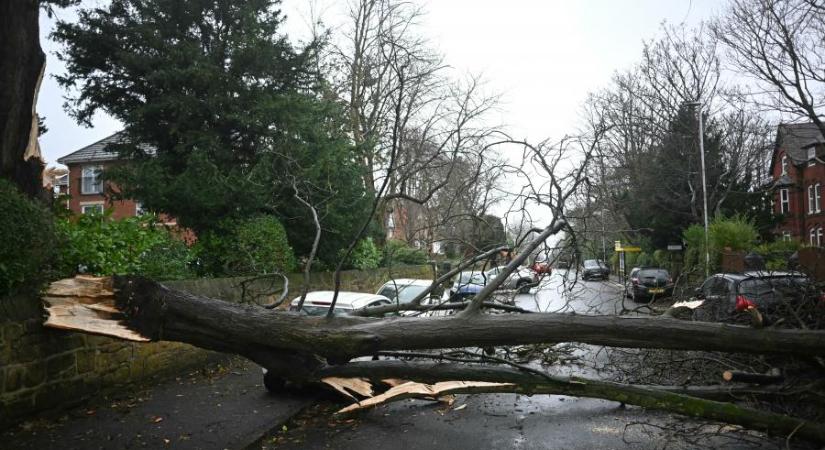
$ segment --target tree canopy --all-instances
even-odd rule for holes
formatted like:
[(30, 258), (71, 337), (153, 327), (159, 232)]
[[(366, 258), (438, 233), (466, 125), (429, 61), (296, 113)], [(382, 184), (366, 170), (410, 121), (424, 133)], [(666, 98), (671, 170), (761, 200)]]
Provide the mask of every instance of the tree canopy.
[(66, 46), (61, 58), (66, 62), (67, 73), (57, 78), (61, 85), (74, 90), (66, 106), (79, 122), (88, 123), (96, 111), (105, 111), (125, 123), (124, 138), (115, 148), (132, 162), (109, 174), (122, 187), (124, 195), (141, 200), (147, 209), (173, 214), (182, 225), (203, 233), (214, 228), (216, 218), (242, 218), (264, 213), (279, 215), (299, 254), (307, 252), (314, 233), (301, 223), (311, 213), (294, 197), (298, 195), (317, 207), (325, 233), (321, 248), (345, 241), (353, 235), (354, 218), (368, 201), (358, 175), (352, 149), (341, 127), (341, 109), (325, 95), (325, 83), (313, 68), (318, 42), (296, 49), (280, 30), (283, 18), (274, 0), (196, 0), (185, 2), (170, 0), (115, 0), (104, 7), (80, 10), (76, 23), (59, 22), (52, 37)]

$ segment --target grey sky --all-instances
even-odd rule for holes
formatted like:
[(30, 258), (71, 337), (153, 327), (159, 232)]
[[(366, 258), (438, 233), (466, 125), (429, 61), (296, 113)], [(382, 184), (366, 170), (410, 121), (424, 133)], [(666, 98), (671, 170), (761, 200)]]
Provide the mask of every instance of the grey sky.
[[(555, 0), (551, 1), (511, 0), (502, 7), (502, 2), (489, 0), (423, 1), (428, 13), (422, 24), (423, 31), (439, 51), (445, 55), (446, 62), (459, 72), (482, 74), (489, 90), (503, 94), (500, 121), (517, 136), (535, 140), (560, 137), (575, 130), (579, 121), (579, 111), (587, 93), (605, 86), (614, 72), (630, 66), (640, 58), (643, 41), (656, 37), (662, 22), (696, 24), (718, 12), (724, 3), (713, 0)], [(46, 38), (54, 22), (44, 16), (41, 22), (44, 49), (47, 53), (47, 71), (38, 102), (38, 112), (45, 117), (49, 131), (41, 140), (43, 155), (49, 165), (55, 165), (57, 158), (117, 131), (120, 126), (115, 120), (102, 114), (95, 118), (93, 128), (86, 128), (76, 124), (62, 109), (64, 93), (51, 76), (64, 70), (54, 53), (59, 48)], [(300, 0), (284, 0), (284, 10), (289, 16), (286, 31), (298, 36), (306, 29), (307, 3)], [(328, 15), (336, 13), (336, 7), (322, 9)], [(72, 18), (71, 12), (58, 12), (61, 17)]]

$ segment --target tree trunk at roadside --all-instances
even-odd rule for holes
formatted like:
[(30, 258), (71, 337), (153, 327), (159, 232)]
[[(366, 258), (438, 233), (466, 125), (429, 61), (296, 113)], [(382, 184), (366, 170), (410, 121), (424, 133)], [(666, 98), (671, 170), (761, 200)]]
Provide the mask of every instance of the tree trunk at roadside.
[(38, 120), (34, 110), (36, 105), (37, 94), (45, 63), (45, 56), (40, 46), (39, 27), (39, 0), (2, 0), (0, 4), (0, 74), (0, 175), (16, 184), (21, 191), (32, 197), (38, 197), (43, 192), (41, 179), (43, 166), (37, 145)]
[(491, 382), (491, 386), (472, 386), (468, 392), (511, 392), (527, 394), (558, 394), (599, 398), (739, 425), (756, 430), (788, 436), (793, 435), (825, 445), (825, 427), (800, 419), (701, 398), (718, 398), (738, 392), (770, 395), (778, 392), (758, 387), (672, 387), (636, 386), (581, 378), (552, 376), (524, 367), (506, 368), (475, 365), (406, 363), (398, 361), (349, 362), (352, 358), (371, 355), (384, 350), (410, 350), (565, 342), (574, 342), (620, 347), (701, 350), (806, 356), (825, 355), (825, 331), (760, 329), (662, 318), (621, 317), (542, 313), (522, 314), (466, 314), (427, 318), (313, 317), (226, 302), (171, 289), (147, 279), (132, 277), (104, 278), (78, 277), (52, 283), (44, 298), (49, 314), (45, 326), (107, 335), (136, 341), (176, 340), (204, 348), (245, 356), (284, 378), (300, 382), (318, 382), (327, 377), (398, 378), (428, 382), (446, 381)]

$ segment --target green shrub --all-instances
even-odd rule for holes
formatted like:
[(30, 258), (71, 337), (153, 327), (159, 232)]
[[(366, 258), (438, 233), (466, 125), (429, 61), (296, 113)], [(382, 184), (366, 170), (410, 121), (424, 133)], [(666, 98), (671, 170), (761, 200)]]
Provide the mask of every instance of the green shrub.
[(784, 270), (788, 269), (788, 258), (803, 246), (799, 241), (795, 240), (784, 241), (779, 240), (772, 242), (763, 244), (756, 247), (754, 251), (762, 256), (765, 260), (766, 268), (770, 270)]
[(211, 275), (244, 275), (294, 271), (296, 266), (296, 260), (292, 249), (289, 244), (284, 227), (274, 216), (261, 215), (240, 221), (226, 220), (221, 223), (212, 231), (204, 233), (200, 236), (196, 247), (203, 271)]
[(141, 275), (160, 280), (185, 278), (191, 276), (189, 265), (193, 258), (190, 250), (164, 227), (157, 224), (154, 217), (146, 216), (115, 220), (111, 218), (110, 211), (103, 214), (85, 214), (57, 220), (58, 229), (62, 239), (60, 264), (62, 275), (67, 276), (80, 272), (98, 275), (129, 274)]
[(374, 269), (378, 267), (381, 261), (381, 253), (370, 236), (358, 242), (352, 254), (353, 267), (360, 270)]
[(396, 240), (390, 240), (386, 242), (383, 251), (383, 266), (389, 266), (399, 264), (417, 265), (424, 264), (428, 261), (427, 254), (421, 250), (410, 247), (404, 241)]
[(16, 292), (26, 290), (36, 291), (52, 274), (52, 265), (56, 257), (56, 237), (52, 217), (48, 209), (31, 200), (19, 192), (13, 184), (0, 178), (0, 297)]
[[(708, 238), (710, 257), (710, 271), (715, 271), (719, 266), (721, 255), (721, 251), (727, 248), (733, 251), (746, 251), (751, 249), (759, 236), (754, 224), (745, 218), (739, 215), (728, 218), (719, 215), (709, 224)], [(685, 268), (687, 269), (699, 266), (704, 267), (705, 243), (704, 229), (702, 225), (694, 224), (687, 228), (683, 233), (683, 238), (688, 247), (685, 253)]]

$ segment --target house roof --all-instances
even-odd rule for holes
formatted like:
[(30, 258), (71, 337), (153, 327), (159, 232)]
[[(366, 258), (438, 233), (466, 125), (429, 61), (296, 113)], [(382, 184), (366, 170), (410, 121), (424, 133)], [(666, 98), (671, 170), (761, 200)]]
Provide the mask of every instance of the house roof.
[(818, 143), (825, 143), (825, 139), (816, 124), (812, 123), (799, 123), (797, 124), (780, 124), (777, 133), (777, 147), (783, 149), (790, 158), (794, 164), (801, 164), (808, 160), (807, 148)]
[(108, 145), (122, 142), (123, 138), (123, 132), (117, 132), (98, 141), (62, 157), (57, 160), (59, 163), (67, 165), (71, 164), (93, 162), (100, 162), (120, 159), (117, 151), (107, 150)]

